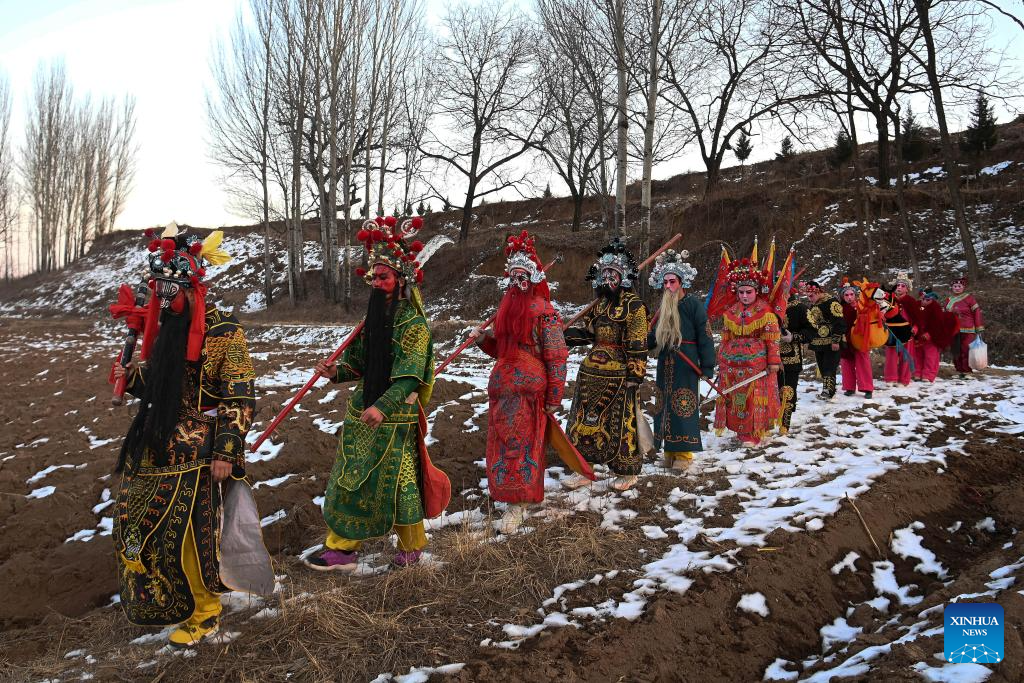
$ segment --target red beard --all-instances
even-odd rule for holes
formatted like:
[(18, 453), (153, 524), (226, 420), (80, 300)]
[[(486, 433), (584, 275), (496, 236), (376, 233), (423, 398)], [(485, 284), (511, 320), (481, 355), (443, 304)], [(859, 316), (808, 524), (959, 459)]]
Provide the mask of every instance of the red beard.
[(538, 311), (532, 311), (530, 307), (534, 299), (534, 288), (532, 284), (525, 293), (512, 285), (506, 292), (498, 309), (494, 328), (499, 357), (506, 357), (517, 350), (521, 344), (533, 345), (532, 334)]

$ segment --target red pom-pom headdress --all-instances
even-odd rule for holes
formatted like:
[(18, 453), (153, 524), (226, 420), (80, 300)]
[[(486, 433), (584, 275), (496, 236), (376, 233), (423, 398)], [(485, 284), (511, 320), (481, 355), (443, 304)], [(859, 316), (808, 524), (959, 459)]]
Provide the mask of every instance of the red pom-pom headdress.
[(388, 216), (365, 221), (355, 237), (362, 242), (367, 253), (367, 269), (359, 268), (355, 272), (369, 284), (371, 280), (371, 270), (376, 265), (384, 265), (394, 270), (411, 283), (420, 284), (424, 277), (417, 257), (425, 246), (418, 240), (407, 242), (423, 228), (423, 219), (419, 216), (399, 222), (394, 216)]
[(734, 293), (740, 286), (749, 286), (755, 288), (760, 294), (767, 294), (771, 285), (771, 275), (761, 270), (756, 263), (747, 258), (742, 258), (729, 263), (727, 274), (727, 279), (730, 288)]
[(512, 235), (508, 237), (505, 248), (506, 261), (503, 278), (499, 280), (499, 286), (502, 290), (507, 289), (510, 283), (510, 274), (513, 269), (525, 270), (529, 275), (531, 283), (537, 285), (546, 279), (542, 263), (537, 255), (534, 237), (524, 230), (518, 235)]

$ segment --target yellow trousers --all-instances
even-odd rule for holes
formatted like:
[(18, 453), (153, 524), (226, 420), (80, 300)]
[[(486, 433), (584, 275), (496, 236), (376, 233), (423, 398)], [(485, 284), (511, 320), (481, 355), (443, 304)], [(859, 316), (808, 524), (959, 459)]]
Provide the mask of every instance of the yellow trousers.
[(182, 556), (182, 566), (188, 580), (195, 604), (195, 610), (186, 623), (196, 625), (212, 617), (218, 616), (222, 610), (219, 594), (211, 592), (207, 589), (203, 581), (200, 570), (198, 556), (192, 525), (189, 524), (184, 541), (184, 546)]
[[(394, 525), (393, 529), (398, 537), (398, 549), (407, 552), (423, 549), (427, 544), (423, 521), (410, 525)], [(357, 551), (363, 541), (346, 539), (329, 530), (325, 543), (326, 547), (330, 549), (351, 552)]]

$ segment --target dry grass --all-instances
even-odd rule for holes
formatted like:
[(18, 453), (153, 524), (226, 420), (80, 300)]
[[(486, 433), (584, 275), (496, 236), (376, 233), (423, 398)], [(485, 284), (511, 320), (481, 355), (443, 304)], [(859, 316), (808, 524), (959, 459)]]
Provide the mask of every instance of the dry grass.
[[(643, 561), (637, 549), (650, 543), (639, 530), (639, 520), (621, 533), (599, 529), (597, 516), (590, 514), (539, 523), (533, 531), (499, 543), (467, 527), (446, 529), (435, 534), (430, 550), (438, 561), (408, 569), (367, 577), (323, 576), (306, 570), (292, 557), (277, 566), (291, 578), (283, 594), (276, 595), (278, 615), (267, 619), (249, 619), (255, 608), (225, 616), (221, 629), (242, 634), (227, 644), (203, 646), (194, 657), (153, 656), (159, 645), (129, 646), (128, 641), (147, 631), (127, 625), (118, 610), (107, 610), (80, 620), (61, 620), (7, 640), (0, 661), (3, 680), (37, 680), (87, 669), (99, 680), (263, 680), (368, 681), (383, 672), (405, 672), (412, 666), (434, 665), (469, 660), (483, 638), (505, 639), (500, 623), (532, 623), (542, 602), (550, 597), (554, 586), (612, 569), (636, 569)], [(99, 661), (83, 668), (83, 658), (64, 659), (68, 650), (82, 648)], [(383, 551), (383, 541), (366, 546), (367, 552)], [(157, 663), (141, 671), (138, 663), (155, 659)]]

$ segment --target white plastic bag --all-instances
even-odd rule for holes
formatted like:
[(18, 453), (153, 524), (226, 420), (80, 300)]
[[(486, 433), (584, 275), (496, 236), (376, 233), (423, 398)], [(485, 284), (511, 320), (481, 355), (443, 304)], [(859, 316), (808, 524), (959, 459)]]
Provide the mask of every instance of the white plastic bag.
[(987, 349), (987, 345), (979, 335), (969, 344), (969, 357), (968, 355), (969, 366), (974, 370), (982, 370), (988, 367)]

